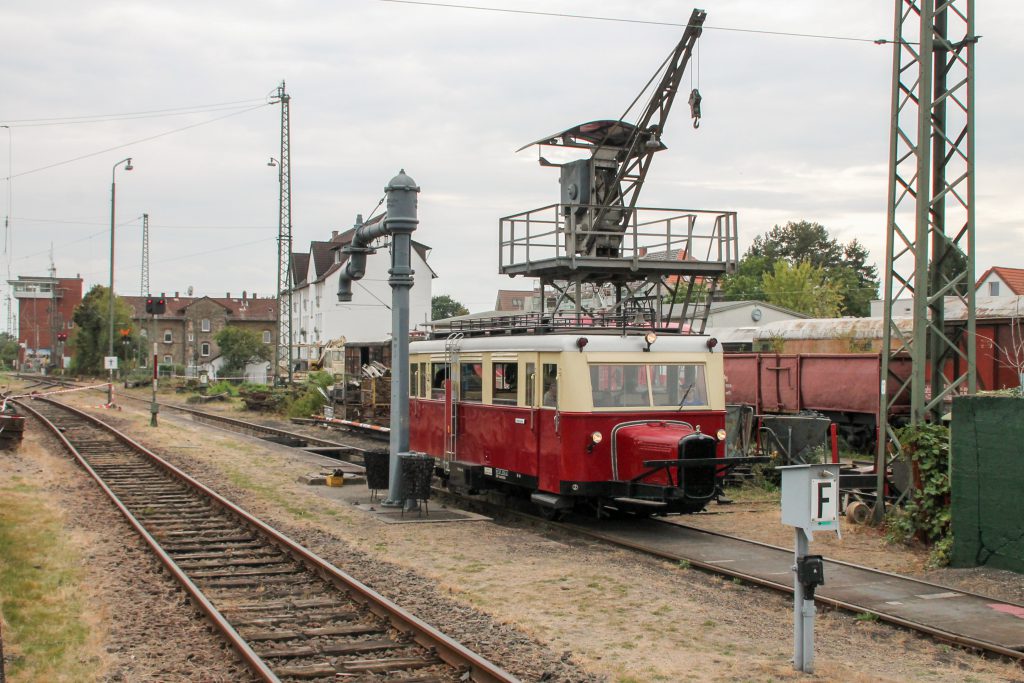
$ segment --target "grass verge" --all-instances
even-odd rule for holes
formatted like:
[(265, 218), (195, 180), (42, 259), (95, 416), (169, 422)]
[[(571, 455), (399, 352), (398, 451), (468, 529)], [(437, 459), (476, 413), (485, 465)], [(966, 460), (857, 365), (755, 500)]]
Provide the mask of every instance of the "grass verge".
[(41, 502), (41, 494), (36, 488), (15, 479), (0, 488), (0, 614), (4, 621), (4, 645), (7, 662), (6, 674), (10, 683), (21, 681), (84, 681), (97, 679), (99, 664), (87, 651), (88, 627), (83, 618), (83, 602), (80, 596), (80, 559), (75, 551), (64, 542), (68, 535), (56, 513)]

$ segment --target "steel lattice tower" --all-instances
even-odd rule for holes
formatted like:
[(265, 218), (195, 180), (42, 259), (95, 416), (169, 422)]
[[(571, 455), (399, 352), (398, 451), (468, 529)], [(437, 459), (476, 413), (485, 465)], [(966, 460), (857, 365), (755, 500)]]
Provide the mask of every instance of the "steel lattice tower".
[[(882, 494), (887, 468), (902, 450), (892, 424), (892, 407), (910, 400), (910, 424), (938, 419), (952, 394), (976, 392), (974, 150), (974, 0), (919, 0), (895, 0), (895, 9), (884, 319), (879, 425), (885, 432), (879, 434), (877, 455), (878, 491)], [(900, 329), (893, 317), (893, 301), (913, 298), (913, 329)], [(946, 297), (966, 310), (952, 325), (946, 323)], [(911, 360), (909, 375), (897, 371), (896, 358)], [(879, 495), (875, 510), (876, 520), (884, 513), (884, 495)]]
[(142, 233), (141, 277), (140, 284), (140, 295), (144, 297), (150, 295), (150, 260), (149, 256), (150, 252), (149, 233), (149, 218), (148, 213), (144, 213), (142, 217), (143, 218)]
[(272, 101), (281, 104), (281, 122), (279, 168), (279, 218), (277, 284), (278, 316), (278, 333), (273, 370), (274, 384), (278, 380), (282, 363), (286, 363), (288, 384), (292, 383), (292, 296), (291, 265), (292, 243), (290, 186), (290, 126), (289, 113), (290, 97), (285, 90), (285, 82), (282, 81)]

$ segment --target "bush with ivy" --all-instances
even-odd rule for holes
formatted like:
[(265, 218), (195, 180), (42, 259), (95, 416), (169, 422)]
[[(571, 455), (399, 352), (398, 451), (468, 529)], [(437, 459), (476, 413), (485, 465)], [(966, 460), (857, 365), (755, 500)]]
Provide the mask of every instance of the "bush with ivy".
[(908, 543), (915, 539), (930, 545), (932, 549), (929, 563), (933, 566), (943, 566), (948, 564), (953, 542), (951, 528), (949, 463), (949, 429), (942, 424), (921, 424), (908, 426), (898, 431), (897, 437), (907, 458), (913, 463), (916, 485), (902, 508), (893, 508), (886, 517), (886, 537), (893, 542)]
[(289, 402), (286, 407), (286, 414), (290, 417), (309, 417), (320, 412), (327, 400), (324, 395), (329, 387), (335, 382), (333, 376), (330, 372), (318, 371), (308, 375), (302, 391)]

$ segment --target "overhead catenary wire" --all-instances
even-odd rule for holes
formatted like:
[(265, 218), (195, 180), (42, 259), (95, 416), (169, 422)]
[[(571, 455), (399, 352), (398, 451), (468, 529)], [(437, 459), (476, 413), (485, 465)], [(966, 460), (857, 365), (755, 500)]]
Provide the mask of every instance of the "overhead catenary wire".
[(72, 117), (57, 119), (41, 119), (36, 121), (28, 120), (24, 122), (11, 122), (11, 127), (20, 128), (67, 125), (82, 125), (144, 119), (161, 118), (208, 113), (223, 111), (234, 111), (254, 106), (252, 100), (243, 105), (208, 107), (177, 110), (163, 113), (147, 113), (112, 115), (106, 115), (87, 117)]
[(20, 177), (50, 169), (124, 148), (161, 138), (170, 135), (192, 129), (246, 113), (270, 105), (270, 103), (264, 103), (238, 111), (234, 111), (226, 115), (192, 124), (106, 148), (75, 157), (11, 175), (7, 179)]
[[(158, 228), (162, 230), (209, 230), (213, 231), (220, 230), (277, 230), (277, 226), (269, 225), (177, 225), (159, 224), (150, 222), (151, 228)], [(109, 225), (109, 222), (73, 220), (62, 219), (17, 217), (18, 221), (27, 222), (60, 224), (65, 225), (73, 225), (94, 226)], [(136, 218), (131, 220), (140, 220)]]
[[(451, 9), (459, 9), (538, 16), (648, 25), (682, 27), (686, 27), (686, 23), (636, 19), (582, 14), (481, 6), (464, 4), (433, 2), (422, 0), (377, 0), (381, 2)], [(882, 37), (877, 39), (849, 36), (756, 29), (720, 26), (712, 26), (704, 24), (703, 29), (731, 32), (811, 39), (821, 39), (852, 42), (860, 42), (881, 45), (893, 42)]]

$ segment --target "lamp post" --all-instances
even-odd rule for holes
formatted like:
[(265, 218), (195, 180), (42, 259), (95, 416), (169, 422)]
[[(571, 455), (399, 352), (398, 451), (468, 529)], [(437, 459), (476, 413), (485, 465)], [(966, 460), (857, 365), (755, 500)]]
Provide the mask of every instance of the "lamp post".
[[(11, 257), (8, 250), (13, 251), (13, 238), (11, 230), (12, 196), (13, 174), (13, 139), (10, 125), (0, 125), (0, 128), (7, 129), (8, 141), (8, 163), (6, 212), (4, 224), (5, 232), (5, 241), (3, 247), (3, 252), (8, 255), (8, 262)], [(6, 302), (8, 308), (6, 324), (6, 331), (13, 336), (20, 336), (20, 330), (13, 325), (14, 316), (10, 294), (8, 294)]]
[[(133, 171), (132, 158), (126, 158), (114, 164), (112, 168), (111, 196), (110, 243), (109, 301), (108, 311), (109, 319), (109, 332), (108, 357), (114, 357), (114, 277), (115, 255), (115, 209), (116, 189), (115, 176), (117, 167), (125, 163), (125, 171)], [(108, 405), (113, 405), (113, 369), (112, 365), (109, 369), (108, 400)]]

